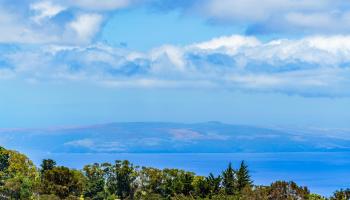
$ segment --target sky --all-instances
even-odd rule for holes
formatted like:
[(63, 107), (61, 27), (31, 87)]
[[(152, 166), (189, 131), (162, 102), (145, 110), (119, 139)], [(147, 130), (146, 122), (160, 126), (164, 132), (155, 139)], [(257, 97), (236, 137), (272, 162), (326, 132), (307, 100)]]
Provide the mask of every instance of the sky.
[(0, 128), (24, 128), (81, 125), (114, 122), (159, 121), (193, 123), (191, 122), (219, 121), (234, 124), (336, 128), (350, 128), (350, 2), (346, 0), (232, 0), (20, 0), (0, 0)]

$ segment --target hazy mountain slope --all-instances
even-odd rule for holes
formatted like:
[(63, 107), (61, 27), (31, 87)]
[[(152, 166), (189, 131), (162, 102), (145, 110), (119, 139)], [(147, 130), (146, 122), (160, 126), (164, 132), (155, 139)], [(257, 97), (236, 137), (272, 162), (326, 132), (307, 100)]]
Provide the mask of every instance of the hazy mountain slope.
[(1, 137), (0, 144), (13, 149), (36, 151), (53, 152), (55, 153), (66, 152), (92, 153), (97, 152), (142, 152), (167, 153), (232, 152), (294, 152), (317, 151), (350, 151), (350, 142), (343, 131), (342, 137), (337, 137), (336, 133), (332, 134), (331, 131), (312, 130), (264, 128), (249, 126), (229, 125), (216, 122), (209, 122), (207, 123), (188, 124), (178, 123), (115, 123), (82, 127), (39, 129), (24, 129), (0, 130)]

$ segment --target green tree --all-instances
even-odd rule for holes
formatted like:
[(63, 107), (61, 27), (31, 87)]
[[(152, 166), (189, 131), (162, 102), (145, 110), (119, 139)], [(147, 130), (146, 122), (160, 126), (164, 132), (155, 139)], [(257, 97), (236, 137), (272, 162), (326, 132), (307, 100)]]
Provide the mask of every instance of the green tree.
[(210, 195), (218, 194), (220, 189), (221, 180), (222, 180), (221, 176), (215, 177), (211, 172), (207, 178), (206, 176), (206, 180), (207, 182), (209, 187)]
[(240, 167), (237, 172), (236, 174), (237, 176), (237, 187), (238, 191), (242, 191), (245, 187), (250, 187), (252, 186), (252, 182), (251, 178), (249, 174), (248, 166), (246, 165), (244, 161), (242, 161)]
[(0, 148), (0, 172), (2, 172), (6, 170), (9, 166), (9, 156), (5, 148), (1, 147)]
[(105, 190), (105, 175), (104, 171), (99, 164), (96, 163), (92, 165), (86, 165), (83, 169), (84, 174), (86, 178), (86, 183), (84, 191), (84, 197), (95, 200), (102, 200), (106, 197)]
[(185, 195), (186, 196), (190, 195), (191, 191), (193, 191), (193, 187), (192, 183), (194, 179), (194, 173), (190, 172), (182, 172), (184, 173), (180, 173), (180, 178), (183, 186), (182, 191), (181, 193)]
[(329, 199), (334, 200), (349, 200), (350, 198), (350, 189), (344, 189), (346, 190), (341, 189), (341, 190), (335, 192), (331, 198)]
[(269, 187), (263, 186), (256, 186), (252, 187), (247, 187), (243, 188), (241, 192), (240, 193), (240, 199), (245, 200), (269, 200)]
[(162, 196), (166, 197), (167, 198), (171, 198), (169, 197), (174, 196), (177, 194), (182, 194), (183, 184), (181, 181), (180, 176), (181, 173), (185, 173), (181, 170), (175, 169), (165, 169), (162, 171), (163, 181), (163, 182), (161, 186), (161, 190)]
[(110, 193), (117, 195), (121, 200), (127, 199), (126, 198), (128, 197), (133, 198), (137, 186), (133, 184), (135, 184), (135, 181), (137, 177), (137, 173), (134, 166), (128, 161), (118, 161), (120, 160), (116, 161), (114, 165), (106, 164), (105, 164), (107, 175), (107, 187)]
[(228, 167), (222, 174), (222, 182), (224, 189), (226, 193), (226, 194), (231, 195), (235, 194), (236, 188), (236, 178), (235, 171), (232, 167), (232, 165), (233, 164), (229, 163)]
[(305, 187), (301, 187), (299, 186), (294, 182), (277, 181), (273, 183), (272, 183), (270, 187), (269, 196), (269, 200), (307, 200), (310, 193), (309, 190)]
[(56, 162), (54, 160), (50, 159), (45, 159), (42, 161), (41, 168), (41, 173), (44, 173), (46, 171), (51, 170), (56, 166)]
[(147, 194), (157, 193), (160, 194), (161, 192), (161, 187), (163, 180), (163, 178), (162, 171), (158, 169), (153, 168), (143, 167), (141, 171), (139, 172), (140, 182), (140, 187), (141, 191)]
[(85, 183), (85, 178), (81, 172), (76, 170), (71, 170), (66, 167), (61, 166), (59, 167), (54, 167), (53, 169), (45, 171), (42, 175), (41, 181), (40, 194), (55, 195), (62, 199), (67, 198), (71, 196), (76, 197), (80, 197), (83, 191), (83, 187)]
[(311, 194), (308, 196), (308, 200), (328, 200), (326, 198), (320, 195), (316, 194)]
[(196, 176), (193, 181), (194, 190), (197, 197), (205, 198), (210, 192), (210, 187), (208, 182), (206, 178), (201, 176)]
[(36, 187), (38, 179), (38, 174), (34, 165), (26, 156), (15, 151), (6, 150), (3, 148), (1, 148), (0, 153), (2, 161), (2, 170), (0, 170), (0, 181), (1, 179), (0, 190), (1, 198), (6, 199), (28, 199), (32, 197), (35, 192)]

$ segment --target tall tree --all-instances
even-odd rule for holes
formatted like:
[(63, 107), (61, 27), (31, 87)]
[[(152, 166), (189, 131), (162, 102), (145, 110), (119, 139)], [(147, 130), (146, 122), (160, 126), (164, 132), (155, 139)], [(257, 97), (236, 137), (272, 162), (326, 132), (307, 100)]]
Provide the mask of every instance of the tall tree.
[(72, 170), (66, 167), (61, 166), (59, 167), (54, 167), (53, 169), (45, 171), (42, 175), (40, 191), (41, 194), (51, 195), (55, 195), (62, 199), (72, 196), (73, 197), (78, 197), (82, 194), (85, 181), (85, 178), (81, 172), (76, 170)]
[(56, 166), (56, 162), (54, 160), (50, 159), (45, 159), (42, 161), (41, 168), (41, 173), (44, 173), (46, 171), (51, 170)]
[(349, 200), (350, 198), (350, 189), (344, 189), (346, 190), (341, 189), (341, 190), (336, 191), (330, 199), (333, 200)]
[(182, 193), (183, 194), (187, 196), (190, 195), (191, 191), (193, 191), (193, 187), (192, 183), (194, 178), (194, 174), (190, 172), (185, 172), (181, 174), (181, 181), (183, 186)]
[(232, 165), (233, 164), (229, 163), (228, 167), (222, 174), (222, 182), (224, 189), (226, 193), (226, 194), (231, 195), (235, 194), (236, 188), (236, 178), (235, 171), (232, 167)]
[(108, 189), (112, 194), (116, 194), (121, 200), (123, 200), (129, 197), (132, 199), (135, 191), (134, 181), (135, 181), (137, 177), (137, 173), (134, 166), (128, 161), (121, 161), (117, 160), (113, 166), (107, 164), (106, 166), (107, 174), (107, 185)]
[(4, 148), (0, 146), (0, 172), (2, 172), (6, 170), (8, 168), (9, 164), (9, 156), (5, 148)]
[(104, 189), (105, 187), (105, 183), (104, 172), (100, 165), (96, 163), (92, 165), (86, 165), (83, 170), (84, 174), (86, 178), (86, 183), (84, 193), (84, 197), (87, 197), (93, 200), (103, 200), (105, 197), (105, 193)]
[(237, 176), (237, 188), (240, 192), (241, 191), (246, 187), (250, 187), (252, 186), (252, 182), (251, 178), (249, 174), (248, 166), (246, 165), (244, 161), (242, 161), (240, 167), (237, 172), (236, 174)]
[(158, 169), (153, 168), (143, 167), (139, 174), (141, 185), (141, 190), (149, 194), (154, 193), (161, 193), (161, 185), (163, 181), (162, 171)]
[(221, 180), (222, 180), (221, 176), (215, 177), (211, 172), (208, 177), (207, 176), (206, 180), (208, 184), (211, 195), (216, 194), (219, 192), (220, 188)]
[(208, 182), (206, 178), (201, 176), (196, 176), (194, 179), (193, 183), (194, 187), (194, 190), (197, 197), (204, 198), (210, 193), (210, 187)]
[(188, 195), (193, 191), (193, 187), (192, 183), (194, 178), (194, 173), (183, 171), (185, 170), (173, 169), (164, 169), (162, 172), (163, 178), (163, 182), (161, 186), (162, 195), (167, 198), (170, 198), (171, 196), (182, 195), (180, 194)]
[(290, 200), (299, 199), (303, 200), (308, 199), (309, 194), (310, 194), (309, 190), (305, 187), (301, 187), (299, 186), (294, 182), (277, 181), (273, 183), (272, 183), (270, 187), (269, 196), (269, 200), (286, 200), (292, 199)]
[(33, 196), (35, 187), (37, 183), (38, 174), (34, 165), (26, 156), (15, 151), (13, 151), (2, 149), (0, 153), (2, 159), (2, 163), (3, 167), (0, 171), (0, 178), (1, 182), (0, 187), (0, 199), (28, 199)]

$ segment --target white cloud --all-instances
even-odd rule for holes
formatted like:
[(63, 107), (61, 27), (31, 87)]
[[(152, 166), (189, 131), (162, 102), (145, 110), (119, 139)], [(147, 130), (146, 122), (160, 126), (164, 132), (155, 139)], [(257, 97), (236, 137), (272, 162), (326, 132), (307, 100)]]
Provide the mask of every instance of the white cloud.
[(15, 78), (23, 80), (34, 80), (38, 82), (51, 81), (63, 81), (88, 82), (108, 87), (139, 88), (185, 88), (222, 89), (264, 92), (276, 92), (309, 96), (350, 96), (350, 36), (322, 36), (308, 37), (296, 40), (280, 39), (267, 42), (263, 42), (253, 37), (235, 36), (223, 37), (209, 41), (181, 47), (165, 46), (153, 50), (147, 53), (143, 53), (122, 49), (115, 48), (102, 44), (82, 46), (49, 46), (36, 49), (25, 49), (0, 56), (0, 61), (5, 58), (12, 69), (7, 74), (14, 74)]
[(334, 24), (334, 20), (329, 14), (323, 13), (314, 13), (310, 14), (300, 13), (294, 12), (296, 13), (288, 13), (286, 16), (286, 20), (290, 23), (294, 25), (302, 27), (319, 28), (330, 27)]
[(342, 0), (320, 0), (322, 1), (308, 0), (299, 1), (293, 0), (212, 0), (203, 0), (194, 5), (191, 11), (199, 14), (215, 22), (223, 23), (231, 23), (238, 27), (240, 25), (246, 28), (248, 33), (253, 34), (295, 33), (298, 34), (321, 33), (346, 33), (350, 30), (349, 25), (349, 10), (350, 2)]
[[(156, 63), (157, 61), (162, 60), (167, 60), (170, 62), (167, 71), (168, 69), (168, 72), (170, 67), (170, 70), (183, 71), (185, 70), (185, 61), (183, 58), (183, 53), (184, 53), (182, 49), (177, 47), (171, 46), (167, 45), (169, 46), (165, 46), (157, 48), (151, 51), (150, 55), (149, 55), (152, 61)], [(159, 72), (163, 70), (166, 66), (165, 66), (161, 64), (160, 66), (156, 64), (154, 70)]]
[(238, 35), (234, 35), (228, 37), (226, 36), (215, 38), (209, 41), (196, 44), (192, 45), (191, 48), (197, 48), (203, 50), (211, 51), (216, 50), (227, 50), (227, 53), (232, 54), (236, 54), (239, 49), (244, 48), (254, 47), (260, 45), (260, 42), (254, 37), (247, 37)]
[(93, 151), (100, 152), (121, 152), (125, 150), (124, 145), (123, 145), (116, 141), (112, 141), (108, 142), (104, 141), (100, 141), (92, 139), (82, 139), (80, 140), (76, 140), (68, 142), (67, 142), (63, 145), (67, 146), (76, 147), (81, 147), (89, 149)]
[(100, 28), (103, 18), (101, 15), (97, 14), (81, 14), (73, 21), (68, 24), (68, 31), (73, 31), (76, 37), (75, 38), (77, 39), (78, 43), (89, 43), (91, 40), (100, 29)]
[(306, 13), (298, 12), (291, 12), (286, 14), (285, 17), (286, 23), (292, 26), (319, 32), (340, 33), (349, 31), (349, 27), (350, 23), (349, 21), (350, 17), (350, 11), (336, 12), (331, 12), (328, 10), (321, 12)]
[[(101, 25), (104, 20), (103, 12), (92, 13), (82, 8), (73, 10), (71, 6), (63, 1), (43, 0), (41, 1), (28, 1), (21, 6), (24, 8), (11, 9), (1, 3), (0, 4), (0, 25), (1, 29), (0, 36), (0, 42), (6, 43), (25, 44), (33, 44), (37, 45), (48, 44), (86, 44), (92, 41), (95, 35), (99, 33), (101, 29)], [(62, 13), (61, 17), (56, 18), (54, 17)]]
[(193, 142), (201, 140), (225, 140), (229, 139), (229, 137), (225, 135), (221, 135), (212, 133), (206, 134), (208, 133), (199, 133), (199, 132), (187, 129), (172, 129), (168, 131), (170, 133), (173, 140), (189, 142)]
[(44, 20), (47, 18), (51, 18), (55, 16), (66, 9), (66, 8), (60, 5), (53, 4), (51, 1), (40, 1), (30, 5), (30, 8), (36, 12), (37, 14), (33, 17), (32, 18), (35, 22), (39, 24)]
[(328, 0), (317, 1), (311, 0), (296, 1), (294, 0), (264, 0), (263, 2), (259, 0), (204, 0), (203, 12), (211, 17), (231, 20), (240, 21), (263, 21), (268, 19), (278, 13), (288, 12), (292, 10), (307, 11), (321, 10), (325, 9), (329, 6), (331, 6), (333, 2)]
[(1, 7), (1, 4), (0, 6), (0, 42), (3, 43), (43, 43), (56, 40), (55, 36), (50, 35), (46, 35), (44, 30), (38, 31), (37, 31), (33, 29), (27, 24), (23, 21), (21, 16), (7, 10)]

